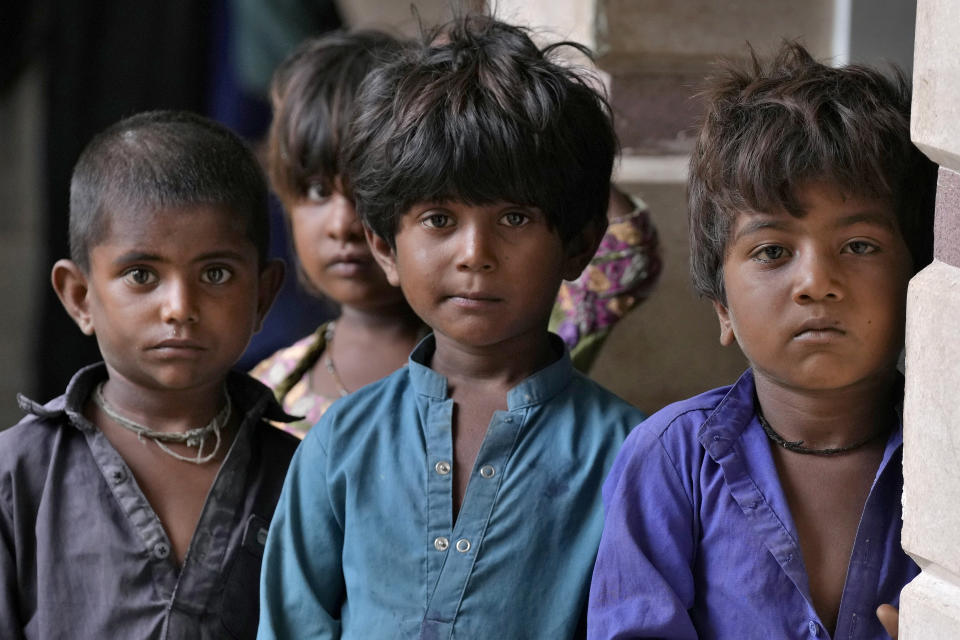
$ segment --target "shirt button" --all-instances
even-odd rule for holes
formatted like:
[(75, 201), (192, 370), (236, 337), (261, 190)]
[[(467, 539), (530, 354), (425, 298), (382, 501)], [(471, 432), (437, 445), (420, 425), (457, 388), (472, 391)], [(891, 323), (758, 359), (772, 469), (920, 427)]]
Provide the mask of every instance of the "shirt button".
[(153, 551), (155, 557), (162, 560), (168, 558), (170, 551), (169, 545), (163, 542), (159, 542), (154, 546)]
[(471, 547), (469, 540), (463, 538), (457, 541), (456, 546), (457, 551), (461, 553), (465, 553), (469, 551)]
[(512, 416), (508, 416), (504, 418), (504, 422), (509, 424), (513, 422), (513, 418)]
[(812, 620), (808, 622), (808, 628), (811, 636), (816, 638), (819, 634), (819, 628), (816, 622)]
[(437, 550), (442, 552), (447, 550), (449, 547), (449, 540), (445, 537), (441, 536), (434, 539), (434, 546)]
[(449, 474), (451, 470), (451, 464), (447, 461), (440, 461), (436, 463), (435, 468), (436, 472), (441, 475), (445, 475)]
[(493, 466), (489, 465), (483, 465), (480, 470), (480, 474), (485, 478), (492, 478), (495, 474), (495, 470)]
[(118, 484), (122, 483), (125, 479), (126, 475), (122, 468), (116, 468), (111, 473), (111, 477), (114, 483)]
[(532, 401), (532, 395), (530, 394), (525, 394), (524, 397), (525, 401), (528, 402)]

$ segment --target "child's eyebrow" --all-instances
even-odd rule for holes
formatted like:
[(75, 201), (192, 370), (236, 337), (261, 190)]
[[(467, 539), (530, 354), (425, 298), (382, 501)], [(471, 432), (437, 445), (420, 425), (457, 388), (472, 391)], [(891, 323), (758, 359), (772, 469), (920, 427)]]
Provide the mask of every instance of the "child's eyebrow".
[[(162, 256), (143, 251), (133, 250), (121, 255), (114, 260), (114, 263), (119, 265), (126, 264), (133, 262), (156, 262), (161, 263), (170, 261)], [(206, 252), (197, 256), (192, 259), (193, 263), (204, 262), (213, 260), (242, 261), (246, 258), (239, 252), (231, 250), (215, 250), (217, 251)]]
[(243, 261), (245, 259), (244, 255), (239, 252), (231, 250), (218, 250), (201, 254), (193, 259), (193, 262), (204, 262), (214, 260)]
[(141, 251), (134, 250), (125, 253), (117, 257), (113, 262), (118, 265), (134, 262), (162, 262), (164, 259), (157, 255)]
[(751, 216), (751, 220), (747, 223), (735, 233), (733, 240), (735, 242), (741, 238), (766, 229), (785, 229), (790, 226), (789, 221), (778, 218)]
[(895, 231), (897, 227), (891, 217), (878, 211), (864, 211), (854, 213), (838, 218), (834, 226), (837, 228), (842, 228), (851, 226), (862, 223), (870, 224), (884, 227), (891, 231)]

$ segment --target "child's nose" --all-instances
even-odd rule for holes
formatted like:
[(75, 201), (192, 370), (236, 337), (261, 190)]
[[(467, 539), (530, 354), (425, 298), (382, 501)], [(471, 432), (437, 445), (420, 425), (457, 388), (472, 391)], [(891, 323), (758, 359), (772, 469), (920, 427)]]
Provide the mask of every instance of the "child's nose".
[(498, 265), (492, 232), (484, 229), (477, 225), (467, 225), (461, 233), (461, 240), (460, 253), (457, 265), (459, 271), (493, 271)]
[(840, 272), (837, 264), (830, 252), (825, 250), (809, 250), (798, 255), (796, 259), (796, 275), (794, 291), (794, 300), (799, 303), (814, 302), (826, 300), (839, 300), (843, 298), (843, 289), (840, 280)]
[(161, 312), (163, 321), (172, 324), (183, 324), (196, 323), (199, 319), (196, 297), (189, 284), (178, 280), (173, 280), (166, 284)]
[(364, 237), (363, 228), (354, 206), (350, 200), (339, 193), (334, 193), (328, 202), (327, 217), (327, 233), (330, 238), (342, 241), (355, 241)]

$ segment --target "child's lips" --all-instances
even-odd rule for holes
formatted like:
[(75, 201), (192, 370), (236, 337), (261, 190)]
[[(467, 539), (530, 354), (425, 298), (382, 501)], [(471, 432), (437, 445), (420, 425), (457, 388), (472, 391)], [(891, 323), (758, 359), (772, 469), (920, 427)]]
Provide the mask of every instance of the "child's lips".
[(200, 343), (194, 340), (178, 338), (170, 338), (157, 343), (149, 349), (163, 356), (174, 357), (194, 357), (206, 351), (206, 348)]
[(794, 339), (799, 341), (806, 342), (822, 343), (835, 341), (845, 336), (846, 332), (841, 326), (839, 322), (834, 320), (821, 318), (819, 319), (812, 319), (805, 322), (794, 332)]
[(351, 277), (365, 273), (372, 267), (373, 263), (372, 257), (363, 255), (344, 255), (336, 258), (328, 263), (327, 270), (337, 275), (345, 277)]
[(448, 296), (448, 300), (454, 304), (462, 308), (480, 310), (494, 306), (503, 301), (502, 298), (487, 292), (462, 292)]

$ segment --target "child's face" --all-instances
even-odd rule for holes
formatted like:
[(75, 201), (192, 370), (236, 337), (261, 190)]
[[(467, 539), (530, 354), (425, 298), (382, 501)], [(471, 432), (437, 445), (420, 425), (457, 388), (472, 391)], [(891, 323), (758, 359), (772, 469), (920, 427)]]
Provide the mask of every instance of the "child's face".
[(260, 270), (256, 247), (246, 236), (243, 222), (220, 208), (203, 205), (183, 209), (158, 211), (146, 216), (123, 214), (112, 217), (108, 234), (89, 251), (89, 273), (78, 275), (77, 289), (61, 292), (56, 265), (53, 280), (66, 306), (85, 333), (95, 334), (112, 379), (118, 376), (144, 389), (184, 390), (220, 384), (262, 322), (282, 278), (282, 265), (272, 262)]
[(336, 190), (327, 196), (314, 187), (307, 196), (289, 207), (294, 247), (304, 273), (312, 285), (339, 304), (365, 310), (396, 304), (402, 301), (402, 292), (389, 283), (383, 271), (374, 259), (364, 236), (363, 228), (352, 202)]
[(571, 256), (565, 249), (556, 230), (551, 229), (544, 213), (534, 208), (502, 203), (477, 206), (455, 201), (420, 203), (408, 210), (399, 221), (394, 250), (381, 238), (368, 231), (367, 236), (391, 283), (399, 285), (412, 308), (435, 332), (460, 344), (479, 347), (493, 345), (529, 336), (534, 340), (543, 336), (561, 280), (577, 277), (585, 263), (581, 255)]
[(781, 386), (810, 390), (838, 389), (887, 375), (894, 369), (903, 343), (907, 283), (912, 273), (910, 253), (901, 235), (891, 203), (883, 200), (846, 197), (831, 184), (813, 183), (799, 193), (807, 212), (800, 218), (785, 213), (739, 213), (734, 223), (723, 265), (727, 305), (714, 302), (721, 326), (721, 341), (725, 346), (737, 341), (756, 373)]

